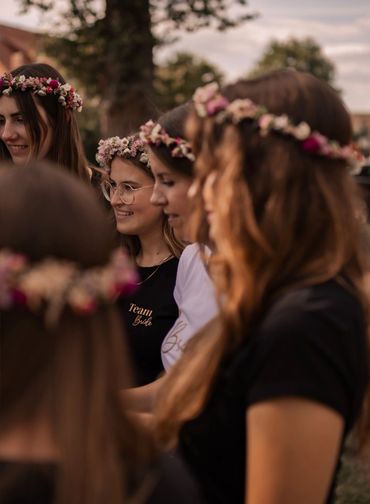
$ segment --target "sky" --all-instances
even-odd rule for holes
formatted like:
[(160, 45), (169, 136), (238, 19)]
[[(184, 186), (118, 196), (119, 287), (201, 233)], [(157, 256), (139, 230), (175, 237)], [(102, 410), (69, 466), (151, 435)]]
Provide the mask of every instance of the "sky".
[[(193, 34), (180, 34), (180, 39), (156, 54), (157, 61), (162, 61), (176, 52), (186, 50), (205, 58), (218, 66), (226, 75), (229, 81), (246, 74), (254, 65), (271, 39), (284, 40), (293, 36), (299, 38), (310, 36), (321, 46), (324, 54), (332, 60), (337, 69), (335, 85), (342, 90), (343, 99), (352, 112), (370, 112), (370, 0), (248, 0), (249, 10), (260, 14), (258, 18), (241, 26), (222, 33), (209, 29), (205, 29)], [(17, 15), (18, 5), (16, 0), (1, 0), (0, 15), (0, 22), (33, 29), (40, 29), (40, 15), (34, 11), (22, 16)], [(60, 4), (66, 0), (56, 0)]]

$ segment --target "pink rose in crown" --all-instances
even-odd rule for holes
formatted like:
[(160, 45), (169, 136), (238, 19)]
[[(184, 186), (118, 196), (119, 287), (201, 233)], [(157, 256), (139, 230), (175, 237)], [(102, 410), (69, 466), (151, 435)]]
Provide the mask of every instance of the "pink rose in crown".
[(213, 115), (220, 111), (225, 109), (229, 104), (229, 102), (225, 97), (221, 96), (218, 97), (210, 101), (206, 104), (206, 108), (209, 115)]
[(304, 141), (302, 145), (303, 149), (308, 152), (309, 152), (315, 153), (321, 150), (322, 144), (319, 139), (316, 135), (312, 135), (305, 140)]
[(53, 79), (49, 82), (49, 87), (53, 89), (57, 89), (59, 86), (59, 82), (57, 80)]
[(19, 305), (25, 306), (27, 303), (27, 297), (25, 293), (17, 289), (13, 289), (11, 293), (12, 300), (14, 304)]
[(73, 307), (76, 312), (83, 315), (88, 315), (92, 313), (96, 310), (97, 304), (92, 298), (91, 300), (87, 300), (83, 303), (76, 305)]
[(268, 130), (268, 129), (272, 123), (274, 118), (272, 114), (270, 114), (266, 113), (261, 116), (258, 121), (259, 125), (259, 127), (263, 130)]
[(132, 281), (127, 281), (126, 283), (119, 285), (116, 286), (116, 296), (114, 297), (119, 297), (129, 295), (137, 291), (138, 287), (137, 283), (138, 279), (137, 277), (136, 282)]

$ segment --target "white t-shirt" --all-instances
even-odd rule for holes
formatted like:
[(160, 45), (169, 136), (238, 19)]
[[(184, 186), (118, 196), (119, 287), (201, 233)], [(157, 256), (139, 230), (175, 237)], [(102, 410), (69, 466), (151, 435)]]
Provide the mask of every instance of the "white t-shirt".
[(179, 316), (173, 326), (167, 334), (162, 343), (161, 351), (163, 366), (167, 370), (178, 360), (181, 355), (186, 343), (195, 333), (218, 313), (218, 309), (216, 301), (214, 287), (203, 262), (200, 253), (199, 245), (195, 243), (185, 247), (180, 258), (178, 267), (174, 292), (174, 297), (179, 309)]

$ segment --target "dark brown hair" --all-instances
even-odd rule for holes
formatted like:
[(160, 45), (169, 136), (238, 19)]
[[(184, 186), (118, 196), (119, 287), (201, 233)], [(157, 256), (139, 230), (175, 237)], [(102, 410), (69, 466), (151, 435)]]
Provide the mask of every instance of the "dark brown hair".
[[(198, 414), (209, 392), (223, 356), (248, 338), (249, 332), (274, 297), (295, 287), (320, 283), (335, 277), (357, 296), (368, 317), (368, 300), (364, 290), (364, 273), (368, 266), (363, 245), (362, 232), (363, 223), (358, 218), (361, 206), (357, 188), (344, 161), (317, 156), (304, 152), (295, 140), (277, 133), (261, 136), (254, 122), (246, 120), (237, 125), (228, 122), (218, 123), (212, 117), (201, 119), (193, 111), (188, 122), (188, 131), (196, 158), (196, 170), (199, 187), (194, 218), (198, 241), (203, 241), (202, 226), (204, 212), (201, 191), (205, 180), (212, 171), (216, 177), (213, 193), (217, 206), (217, 223), (220, 229), (215, 238), (217, 249), (210, 262), (219, 296), (222, 300), (220, 319), (213, 321), (199, 336), (192, 339), (185, 351), (183, 358), (169, 375), (158, 405), (159, 436), (164, 440), (173, 442), (182, 423)], [(309, 74), (282, 69), (251, 80), (240, 81), (223, 89), (222, 94), (230, 100), (247, 97), (274, 114), (286, 114), (297, 124), (302, 120), (313, 129), (344, 146), (351, 141), (351, 125), (349, 116), (337, 93), (328, 85)]]
[[(130, 487), (138, 489), (153, 456), (152, 446), (124, 415), (118, 390), (131, 384), (129, 365), (125, 358), (119, 314), (113, 305), (101, 305), (94, 314), (87, 316), (78, 315), (66, 308), (62, 312), (57, 326), (52, 329), (45, 326), (43, 310), (31, 312), (21, 307), (0, 311), (0, 398), (0, 430), (21, 422), (29, 422), (43, 414), (51, 426), (58, 454), (56, 478), (56, 503), (78, 502), (82, 504), (121, 503), (127, 496)], [(82, 269), (106, 263), (114, 247), (114, 229), (96, 198), (93, 190), (57, 166), (32, 161), (29, 166), (0, 166), (0, 247), (23, 253), (33, 262), (50, 256), (77, 262)]]
[[(186, 140), (185, 130), (185, 126), (187, 118), (191, 109), (190, 103), (186, 103), (167, 112), (160, 116), (157, 121), (171, 138), (175, 138), (179, 137)], [(159, 159), (161, 161), (172, 170), (190, 178), (194, 176), (194, 163), (185, 157), (173, 157), (170, 150), (172, 149), (161, 143), (157, 145), (150, 144), (149, 147), (152, 151)]]
[[(37, 158), (42, 142), (46, 135), (48, 128), (52, 129), (52, 141), (49, 151), (44, 159), (54, 162), (77, 175), (84, 180), (89, 180), (88, 163), (85, 156), (79, 129), (74, 111), (67, 109), (60, 104), (54, 95), (39, 97), (35, 96), (30, 92), (13, 92), (11, 96), (16, 100), (20, 112), (25, 122), (25, 126), (30, 136), (32, 143), (32, 158)], [(64, 77), (54, 68), (47, 64), (35, 63), (21, 66), (9, 72), (14, 76), (24, 75), (28, 77), (49, 77), (57, 80), (65, 85)], [(4, 143), (0, 140), (0, 159), (10, 159), (9, 153)], [(36, 108), (35, 102), (45, 110), (49, 124), (46, 124)]]

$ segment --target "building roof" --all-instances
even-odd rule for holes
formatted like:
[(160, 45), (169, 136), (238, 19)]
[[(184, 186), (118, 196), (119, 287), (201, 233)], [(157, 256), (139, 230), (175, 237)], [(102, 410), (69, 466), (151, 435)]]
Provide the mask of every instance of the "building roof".
[(34, 62), (37, 56), (40, 47), (41, 35), (35, 32), (6, 25), (0, 24), (0, 72), (3, 73), (11, 70), (11, 69), (23, 64)]

